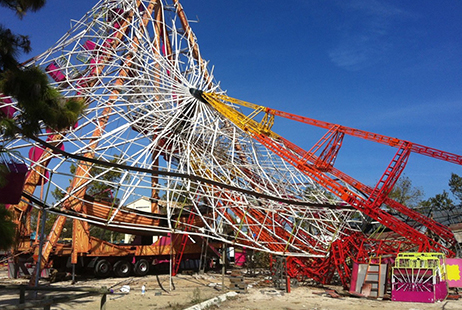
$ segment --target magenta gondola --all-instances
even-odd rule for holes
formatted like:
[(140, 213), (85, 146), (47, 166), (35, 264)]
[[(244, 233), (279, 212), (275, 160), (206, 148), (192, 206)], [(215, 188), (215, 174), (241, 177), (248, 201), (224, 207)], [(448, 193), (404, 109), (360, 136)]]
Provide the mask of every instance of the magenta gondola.
[(9, 154), (4, 152), (1, 157), (0, 162), (0, 176), (6, 182), (1, 182), (0, 187), (0, 203), (5, 204), (15, 204), (19, 203), (22, 193), (24, 187), (25, 179), (28, 169), (27, 165), (12, 158)]

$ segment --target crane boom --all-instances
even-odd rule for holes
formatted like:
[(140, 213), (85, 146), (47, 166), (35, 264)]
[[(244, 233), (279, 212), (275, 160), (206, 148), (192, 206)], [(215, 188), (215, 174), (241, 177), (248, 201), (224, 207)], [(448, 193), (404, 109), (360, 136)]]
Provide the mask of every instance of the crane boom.
[(410, 144), (410, 151), (416, 153), (460, 165), (462, 165), (462, 156), (434, 148), (411, 142), (401, 139), (380, 134), (370, 132), (350, 127), (340, 125), (307, 117), (262, 106), (229, 97), (225, 95), (213, 94), (214, 98), (235, 104), (253, 109), (256, 111), (263, 111), (268, 115), (277, 116), (329, 130), (337, 126), (336, 130), (348, 135), (379, 143), (394, 147), (399, 147), (400, 143), (405, 142)]
[[(367, 189), (367, 199), (341, 184), (338, 179), (330, 177), (326, 172), (332, 172), (333, 166), (326, 170), (318, 168), (316, 164), (317, 156), (313, 153), (306, 151), (270, 130), (274, 121), (273, 116), (279, 114), (274, 110), (241, 101), (227, 96), (201, 92), (191, 89), (192, 94), (200, 100), (209, 104), (219, 112), (266, 147), (338, 197), (345, 201), (358, 210), (398, 233), (419, 246), (421, 250), (430, 249), (443, 252), (450, 256), (454, 254), (451, 250), (401, 221), (380, 208), (381, 203), (387, 202), (397, 208), (402, 212), (419, 219), (427, 226), (434, 228), (439, 226), (427, 220), (422, 220), (422, 216), (417, 216), (412, 212), (406, 212), (406, 207), (392, 203), (388, 195), (406, 165), (410, 152), (416, 152), (440, 159), (460, 164), (462, 163), (462, 156), (414, 144), (410, 142), (360, 130), (311, 119), (279, 111), (281, 115), (288, 115), (288, 118), (303, 120), (303, 122), (330, 130), (334, 129), (341, 132), (398, 148), (398, 151), (380, 180), (374, 189), (369, 188), (336, 169), (337, 174), (344, 176), (342, 180), (346, 182), (353, 180), (352, 184), (355, 189)], [(255, 110), (248, 117), (229, 105), (229, 103), (239, 104)], [(265, 116), (261, 122), (257, 122), (254, 118), (260, 111), (265, 111)], [(446, 230), (441, 230), (444, 237), (451, 239)]]

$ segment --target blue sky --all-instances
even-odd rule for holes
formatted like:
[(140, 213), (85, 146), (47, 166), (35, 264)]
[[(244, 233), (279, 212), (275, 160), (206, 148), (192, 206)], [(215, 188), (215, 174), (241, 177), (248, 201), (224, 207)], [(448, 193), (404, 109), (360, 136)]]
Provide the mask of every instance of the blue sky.
[[(433, 1), (333, 0), (243, 1), (207, 0), (181, 2), (190, 20), (198, 20), (192, 26), (198, 40), (202, 55), (214, 68), (214, 75), (230, 96), (258, 104), (317, 119), (391, 136), (462, 155), (462, 1), (450, 0)], [(27, 34), (31, 37), (33, 52), (20, 58), (26, 59), (45, 50), (60, 38), (69, 28), (70, 19), (80, 19), (97, 1), (88, 0), (70, 1), (48, 0), (45, 8), (36, 13), (28, 13), (21, 22), (10, 12), (0, 7), (1, 22), (17, 33)], [(354, 138), (346, 137), (335, 166), (366, 184), (373, 186), (379, 179), (395, 153), (395, 149)], [(448, 189), (447, 183), (452, 172), (462, 175), (462, 167), (413, 153), (404, 172), (429, 197)], [(308, 150), (326, 132), (309, 126), (277, 119), (273, 130)]]

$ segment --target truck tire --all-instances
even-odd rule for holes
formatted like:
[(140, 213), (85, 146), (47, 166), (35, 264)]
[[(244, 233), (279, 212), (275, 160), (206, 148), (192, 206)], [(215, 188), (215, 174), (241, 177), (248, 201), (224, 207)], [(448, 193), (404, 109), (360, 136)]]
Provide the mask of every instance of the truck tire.
[(150, 263), (145, 259), (141, 259), (137, 261), (134, 266), (134, 272), (136, 276), (144, 276), (148, 274), (150, 269)]
[(130, 276), (132, 269), (132, 264), (125, 260), (118, 260), (114, 265), (113, 270), (114, 272), (117, 277), (126, 277)]
[(96, 264), (94, 270), (94, 274), (98, 277), (104, 278), (109, 276), (110, 272), (111, 274), (112, 267), (110, 262), (104, 259), (100, 259)]

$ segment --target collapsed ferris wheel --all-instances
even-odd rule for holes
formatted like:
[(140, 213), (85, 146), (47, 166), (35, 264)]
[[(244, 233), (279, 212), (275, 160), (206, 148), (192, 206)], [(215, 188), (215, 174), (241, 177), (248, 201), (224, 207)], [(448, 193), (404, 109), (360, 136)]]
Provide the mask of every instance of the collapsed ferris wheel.
[[(215, 80), (211, 71), (201, 56), (198, 44), (179, 1), (115, 1), (101, 0), (81, 19), (73, 22), (70, 30), (52, 47), (25, 65), (38, 65), (47, 72), (53, 85), (67, 98), (82, 98), (86, 104), (85, 112), (74, 127), (58, 132), (46, 127), (37, 139), (19, 138), (2, 142), (8, 149), (20, 153), (30, 168), (24, 189), (25, 197), (15, 208), (19, 218), (26, 212), (31, 199), (44, 202), (60, 215), (44, 246), (45, 254), (50, 251), (60, 234), (67, 216), (111, 229), (136, 234), (181, 233), (203, 236), (234, 245), (291, 257), (295, 276), (299, 272), (320, 279), (334, 270), (348, 278), (345, 256), (364, 259), (374, 253), (387, 253), (407, 249), (441, 251), (451, 256), (454, 237), (448, 229), (388, 198), (388, 194), (402, 171), (411, 151), (461, 164), (460, 156), (436, 150), (400, 140), (273, 110), (228, 97)], [(376, 188), (369, 188), (333, 167), (345, 134), (383, 143), (399, 149)], [(272, 131), (271, 127), (276, 115), (327, 129), (326, 135), (309, 151), (305, 151)], [(374, 240), (363, 233), (362, 224), (369, 219), (375, 220), (398, 233), (405, 242), (397, 245), (390, 241)], [(436, 237), (431, 239), (420, 230), (402, 222), (379, 207), (386, 204), (435, 233)], [(141, 212), (127, 208), (129, 204), (143, 197), (150, 201), (151, 212)], [(107, 190), (103, 202), (90, 195), (88, 190), (98, 182)], [(61, 197), (53, 201), (43, 193), (51, 188), (62, 193)], [(15, 101), (3, 97), (1, 108), (15, 107)]]

